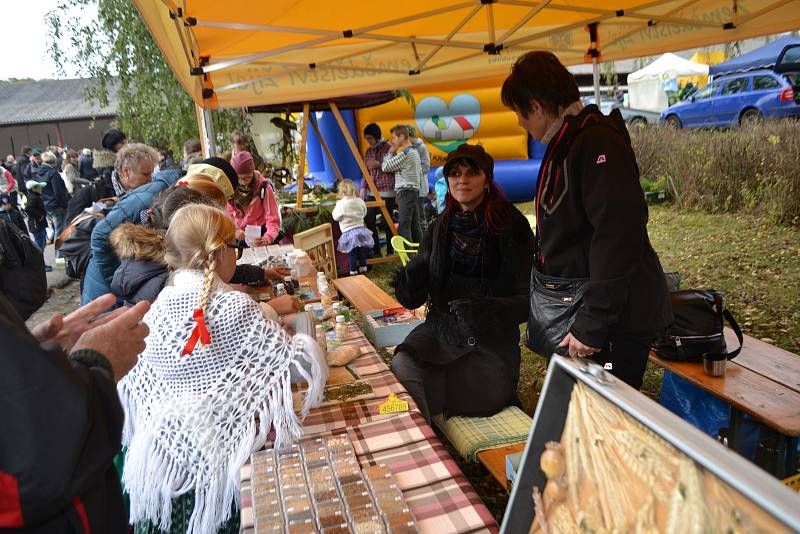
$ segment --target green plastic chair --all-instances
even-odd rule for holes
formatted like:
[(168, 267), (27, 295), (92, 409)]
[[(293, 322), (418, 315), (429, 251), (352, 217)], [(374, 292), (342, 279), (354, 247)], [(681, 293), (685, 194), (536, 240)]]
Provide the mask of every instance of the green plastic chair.
[(398, 235), (391, 238), (391, 243), (394, 250), (399, 256), (403, 266), (406, 266), (409, 261), (411, 255), (416, 254), (418, 251), (419, 244), (408, 241), (402, 236)]

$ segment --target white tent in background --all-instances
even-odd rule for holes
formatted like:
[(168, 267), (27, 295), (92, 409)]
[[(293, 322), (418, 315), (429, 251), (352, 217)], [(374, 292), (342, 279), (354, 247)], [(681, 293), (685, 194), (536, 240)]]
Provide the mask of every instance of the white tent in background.
[(631, 108), (647, 110), (658, 112), (662, 111), (669, 106), (667, 95), (663, 87), (664, 82), (680, 77), (707, 76), (710, 68), (706, 65), (689, 61), (671, 53), (666, 53), (642, 69), (628, 75), (627, 79), (629, 98), (629, 104)]

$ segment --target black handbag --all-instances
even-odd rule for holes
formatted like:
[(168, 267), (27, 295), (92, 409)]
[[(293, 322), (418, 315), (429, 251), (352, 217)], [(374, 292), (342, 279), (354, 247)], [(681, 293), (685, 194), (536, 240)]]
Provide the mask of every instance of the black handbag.
[[(680, 290), (671, 292), (670, 296), (674, 317), (672, 324), (668, 327), (666, 335), (654, 342), (653, 348), (658, 356), (664, 359), (679, 361), (700, 362), (706, 357), (712, 360), (731, 359), (735, 358), (741, 350), (743, 342), (743, 336), (740, 328), (732, 315), (724, 306), (723, 294), (715, 290)], [(723, 331), (725, 319), (730, 324), (739, 341), (739, 348), (728, 353)]]
[(531, 272), (529, 317), (527, 329), (527, 347), (538, 354), (548, 358), (554, 353), (565, 356), (569, 355), (567, 348), (562, 348), (558, 346), (567, 334), (574, 323), (575, 316), (582, 303), (585, 284), (589, 278), (560, 278), (541, 274), (534, 265)]

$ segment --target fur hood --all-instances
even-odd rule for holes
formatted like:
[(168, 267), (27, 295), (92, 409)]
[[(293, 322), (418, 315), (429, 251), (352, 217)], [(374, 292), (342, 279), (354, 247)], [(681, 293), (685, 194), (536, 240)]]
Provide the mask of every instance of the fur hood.
[(164, 247), (164, 236), (155, 230), (146, 226), (129, 223), (124, 223), (115, 229), (110, 235), (110, 242), (120, 260), (127, 259), (142, 261), (150, 261), (163, 264), (165, 252)]
[(93, 167), (96, 169), (106, 168), (110, 167), (114, 167), (116, 159), (116, 154), (112, 152), (107, 150), (100, 149), (93, 151)]

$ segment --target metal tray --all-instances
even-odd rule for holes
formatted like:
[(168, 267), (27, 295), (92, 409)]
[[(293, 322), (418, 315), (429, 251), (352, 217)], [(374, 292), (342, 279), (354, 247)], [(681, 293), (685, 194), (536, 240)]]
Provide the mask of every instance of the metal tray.
[(653, 432), (786, 526), (788, 532), (800, 532), (800, 496), (757, 467), (684, 421), (647, 397), (604, 371), (601, 366), (555, 356), (551, 360), (518, 472), (501, 527), (501, 533), (528, 533), (534, 513), (531, 494), (534, 485), (542, 490), (546, 482), (538, 461), (547, 441), (560, 440), (564, 429), (573, 386), (580, 381)]

